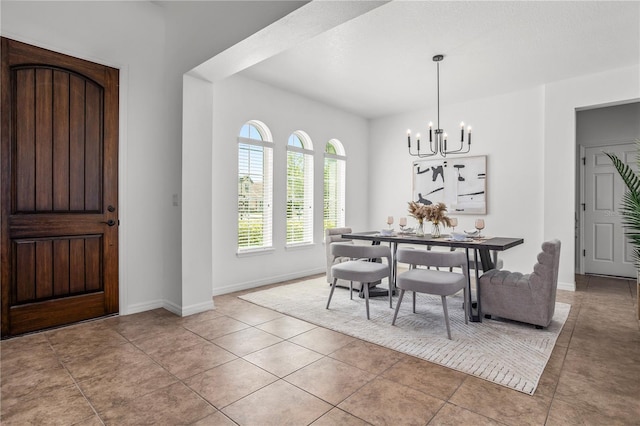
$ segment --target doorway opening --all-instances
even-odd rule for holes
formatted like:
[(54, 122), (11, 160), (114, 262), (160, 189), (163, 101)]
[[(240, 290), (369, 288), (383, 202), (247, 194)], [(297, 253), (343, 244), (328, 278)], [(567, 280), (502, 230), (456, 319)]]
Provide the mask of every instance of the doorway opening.
[(576, 111), (576, 191), (575, 222), (576, 240), (575, 267), (576, 273), (636, 278), (636, 270), (633, 259), (633, 250), (624, 233), (620, 211), (620, 206), (625, 187), (608, 157), (603, 152), (614, 153), (633, 168), (637, 167), (636, 140), (640, 139), (640, 101), (625, 103), (581, 109)]

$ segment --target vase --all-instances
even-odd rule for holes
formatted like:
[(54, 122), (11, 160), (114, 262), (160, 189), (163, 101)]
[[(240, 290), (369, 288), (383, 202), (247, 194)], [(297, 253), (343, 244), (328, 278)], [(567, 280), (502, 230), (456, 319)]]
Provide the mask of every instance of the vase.
[(416, 236), (424, 236), (424, 226), (423, 222), (419, 222), (418, 226), (416, 230)]
[(432, 224), (431, 237), (434, 238), (440, 238), (441, 236), (441, 232), (440, 227), (438, 222), (433, 222)]

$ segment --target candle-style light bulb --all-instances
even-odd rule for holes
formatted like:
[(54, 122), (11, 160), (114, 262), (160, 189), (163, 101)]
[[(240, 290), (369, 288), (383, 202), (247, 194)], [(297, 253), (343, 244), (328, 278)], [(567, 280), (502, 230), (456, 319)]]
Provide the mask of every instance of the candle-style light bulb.
[(408, 148), (412, 147), (411, 146), (411, 131), (409, 128), (407, 131), (408, 144)]
[(460, 141), (463, 142), (464, 142), (464, 122), (462, 122), (460, 123), (461, 131), (461, 137)]
[(468, 137), (468, 143), (470, 146), (471, 140), (471, 130), (472, 130), (471, 126), (469, 126), (467, 127)]
[(418, 133), (416, 134), (417, 142), (417, 150), (419, 154), (420, 148), (420, 134)]
[(431, 122), (429, 122), (429, 141), (432, 142), (432, 133), (433, 123)]

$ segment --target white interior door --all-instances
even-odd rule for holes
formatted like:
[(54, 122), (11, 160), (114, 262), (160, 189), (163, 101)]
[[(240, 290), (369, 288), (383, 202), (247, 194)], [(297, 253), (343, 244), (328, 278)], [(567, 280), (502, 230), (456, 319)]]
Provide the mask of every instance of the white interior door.
[(610, 160), (603, 151), (614, 153), (623, 161), (635, 170), (636, 166), (636, 148), (634, 144), (625, 144), (586, 148), (585, 180), (584, 243), (585, 273), (630, 277), (635, 278), (636, 272), (633, 260), (633, 253), (632, 248), (624, 234), (622, 216), (620, 212), (621, 201), (626, 188)]

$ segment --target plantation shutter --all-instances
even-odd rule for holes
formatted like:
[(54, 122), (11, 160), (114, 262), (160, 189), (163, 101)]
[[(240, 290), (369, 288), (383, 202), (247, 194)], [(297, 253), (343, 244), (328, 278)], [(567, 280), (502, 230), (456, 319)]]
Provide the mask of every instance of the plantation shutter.
[(238, 252), (244, 251), (271, 248), (272, 244), (273, 154), (272, 143), (254, 139), (239, 137), (238, 142), (238, 240)]
[(343, 156), (329, 153), (325, 153), (324, 166), (324, 229), (330, 228), (345, 227), (345, 176), (346, 162)]
[(289, 145), (287, 148), (287, 210), (286, 239), (287, 245), (304, 244), (308, 244), (313, 243), (313, 151), (298, 147)]

